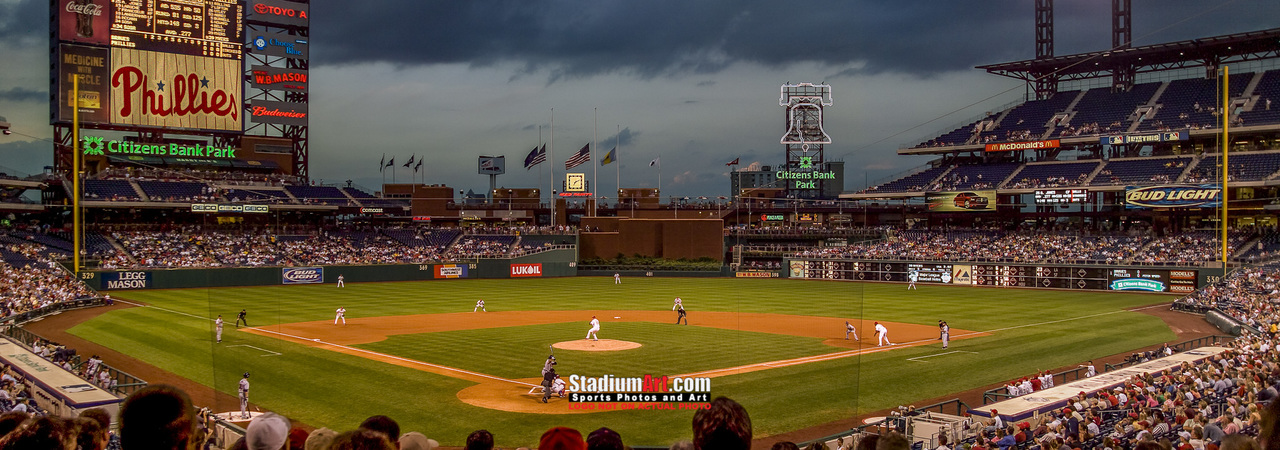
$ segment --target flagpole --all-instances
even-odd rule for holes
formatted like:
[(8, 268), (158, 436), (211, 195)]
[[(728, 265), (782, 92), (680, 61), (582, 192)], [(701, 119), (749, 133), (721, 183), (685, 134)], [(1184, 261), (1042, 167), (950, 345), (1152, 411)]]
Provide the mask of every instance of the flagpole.
[(551, 145), (548, 151), (548, 155), (550, 176), (550, 184), (552, 188), (551, 205), (551, 226), (556, 227), (556, 216), (555, 212), (557, 205), (557, 199), (554, 187), (554, 167), (555, 163), (554, 154), (554, 108), (551, 108), (550, 137), (550, 141)]
[(598, 108), (593, 108), (593, 135), (592, 148), (590, 153), (591, 157), (590, 159), (593, 168), (592, 191), (592, 217), (596, 217), (598, 198), (596, 190), (598, 178), (598, 165), (594, 157), (594, 152), (598, 146)]
[[(543, 145), (542, 140), (542, 127), (540, 124), (538, 128), (539, 133), (539, 137), (538, 144), (534, 147), (535, 157), (536, 161), (536, 154), (539, 153), (539, 146)], [(539, 189), (543, 191), (543, 173), (540, 166), (539, 169)]]
[(660, 154), (658, 158), (657, 157), (658, 164), (657, 164), (659, 172), (659, 176), (658, 185), (659, 194), (661, 195), (661, 191), (662, 167), (660, 158)]
[[(617, 133), (615, 136), (615, 150), (613, 163), (616, 165), (616, 187), (615, 194), (620, 193), (620, 161), (618, 157), (620, 145), (620, 125), (616, 125)], [(614, 204), (618, 204), (616, 200)]]

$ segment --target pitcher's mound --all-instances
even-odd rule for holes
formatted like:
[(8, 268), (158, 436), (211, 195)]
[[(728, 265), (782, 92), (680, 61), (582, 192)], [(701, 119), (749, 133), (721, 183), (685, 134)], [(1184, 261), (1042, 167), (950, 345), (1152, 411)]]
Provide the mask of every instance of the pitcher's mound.
[(641, 347), (641, 344), (634, 342), (606, 339), (598, 341), (583, 339), (581, 340), (564, 341), (553, 344), (554, 348), (558, 349), (588, 351), (615, 351), (632, 349)]

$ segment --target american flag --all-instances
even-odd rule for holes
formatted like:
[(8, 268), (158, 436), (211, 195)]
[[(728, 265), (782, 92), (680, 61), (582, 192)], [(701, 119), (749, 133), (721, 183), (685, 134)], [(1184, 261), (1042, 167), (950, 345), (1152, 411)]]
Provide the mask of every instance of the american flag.
[(566, 161), (565, 166), (566, 170), (570, 169), (590, 161), (590, 153), (589, 149), (590, 145), (589, 143), (585, 145), (575, 154)]
[(546, 161), (547, 152), (546, 151), (546, 145), (544, 143), (541, 148), (535, 147), (526, 158), (524, 163), (527, 170), (538, 164)]

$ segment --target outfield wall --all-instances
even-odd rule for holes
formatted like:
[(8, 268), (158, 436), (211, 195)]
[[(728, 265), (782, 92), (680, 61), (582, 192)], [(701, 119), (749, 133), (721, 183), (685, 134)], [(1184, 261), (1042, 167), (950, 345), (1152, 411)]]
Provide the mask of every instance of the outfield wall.
[(82, 279), (89, 287), (102, 291), (146, 289), (162, 289), (334, 283), (342, 276), (346, 282), (424, 281), (469, 278), (567, 277), (577, 275), (575, 249), (552, 250), (510, 259), (488, 259), (443, 263), (367, 265), (349, 265), (286, 267), (179, 269), (104, 270), (82, 273)]
[(1156, 267), (1117, 265), (1076, 265), (1018, 264), (971, 262), (937, 262), (825, 259), (801, 259), (785, 259), (782, 278), (895, 282), (911, 282), (913, 275), (916, 283), (1054, 289), (1158, 292), (1184, 295), (1220, 280), (1222, 270), (1190, 267)]

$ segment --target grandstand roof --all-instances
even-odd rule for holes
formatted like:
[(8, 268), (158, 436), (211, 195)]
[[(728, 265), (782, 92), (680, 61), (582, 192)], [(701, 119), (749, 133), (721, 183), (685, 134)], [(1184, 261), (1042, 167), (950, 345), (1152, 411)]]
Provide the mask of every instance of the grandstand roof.
[(1109, 76), (1117, 68), (1133, 67), (1136, 73), (1141, 73), (1200, 66), (1217, 66), (1222, 64), (1280, 57), (1280, 27), (1265, 30), (1209, 37), (1129, 48), (1091, 52), (987, 65), (977, 67), (990, 73), (1028, 81), (1034, 80), (1037, 76), (1056, 72), (1062, 81), (1087, 79)]

